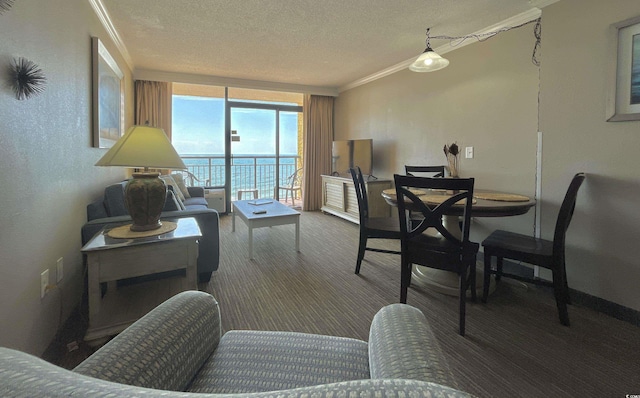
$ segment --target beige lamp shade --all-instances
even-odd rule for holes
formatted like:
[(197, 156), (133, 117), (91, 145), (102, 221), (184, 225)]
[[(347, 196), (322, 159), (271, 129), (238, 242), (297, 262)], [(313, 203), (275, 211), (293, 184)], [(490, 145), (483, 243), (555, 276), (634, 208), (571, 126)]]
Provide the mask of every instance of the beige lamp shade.
[(117, 166), (137, 168), (178, 169), (188, 169), (170, 142), (163, 129), (146, 126), (135, 125), (130, 128), (123, 137), (118, 140), (96, 164), (96, 166)]

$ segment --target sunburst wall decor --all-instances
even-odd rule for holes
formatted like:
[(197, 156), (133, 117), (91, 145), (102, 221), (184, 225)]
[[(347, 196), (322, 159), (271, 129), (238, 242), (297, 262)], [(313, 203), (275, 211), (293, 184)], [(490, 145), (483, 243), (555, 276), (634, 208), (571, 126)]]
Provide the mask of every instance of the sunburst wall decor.
[(43, 92), (46, 84), (46, 78), (43, 72), (38, 65), (31, 61), (21, 57), (13, 60), (10, 69), (10, 75), (14, 93), (18, 100), (23, 100)]
[(14, 2), (14, 0), (0, 0), (0, 15), (9, 10), (10, 9)]

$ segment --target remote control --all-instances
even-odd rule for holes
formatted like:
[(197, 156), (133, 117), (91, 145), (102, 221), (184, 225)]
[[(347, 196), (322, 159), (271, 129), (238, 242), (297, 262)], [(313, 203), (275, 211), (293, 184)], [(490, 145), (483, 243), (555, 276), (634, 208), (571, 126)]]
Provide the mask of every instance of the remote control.
[(254, 213), (252, 214), (264, 214), (268, 211), (264, 210), (257, 210), (252, 212)]

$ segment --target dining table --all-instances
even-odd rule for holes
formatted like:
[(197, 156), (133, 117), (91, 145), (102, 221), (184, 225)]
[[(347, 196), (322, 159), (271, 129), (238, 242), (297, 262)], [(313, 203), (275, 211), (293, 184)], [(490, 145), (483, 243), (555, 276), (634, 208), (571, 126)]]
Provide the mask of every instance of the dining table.
[[(471, 207), (472, 217), (504, 217), (521, 215), (525, 214), (536, 204), (535, 200), (527, 196), (512, 193), (480, 189), (475, 190)], [(434, 291), (453, 296), (459, 296), (459, 279), (456, 273), (414, 264), (412, 272), (412, 283), (415, 282)], [(443, 217), (444, 227), (455, 236), (461, 238), (462, 232), (460, 228), (459, 218), (463, 213), (465, 204), (461, 202), (453, 206)], [(453, 194), (443, 190), (429, 190), (411, 189), (419, 198), (430, 207), (436, 206)], [(383, 190), (382, 195), (385, 201), (393, 207), (397, 207), (397, 198), (395, 188)], [(476, 292), (482, 295), (483, 273), (483, 267), (476, 268)], [(493, 281), (489, 291), (493, 292), (495, 288)], [(411, 210), (410, 201), (407, 198), (407, 207)]]

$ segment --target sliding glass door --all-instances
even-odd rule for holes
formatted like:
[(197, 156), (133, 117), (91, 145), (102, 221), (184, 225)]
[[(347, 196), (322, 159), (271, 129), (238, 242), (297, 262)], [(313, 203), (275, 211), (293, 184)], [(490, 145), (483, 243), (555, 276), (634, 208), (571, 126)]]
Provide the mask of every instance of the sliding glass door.
[(231, 188), (232, 200), (252, 198), (272, 198), (276, 179), (277, 157), (277, 146), (278, 138), (277, 134), (276, 111), (271, 109), (263, 109), (230, 105), (231, 147), (230, 165), (231, 173)]
[(252, 198), (254, 197), (280, 199), (280, 192), (276, 187), (286, 185), (288, 179), (301, 164), (301, 141), (299, 131), (300, 112), (288, 110), (291, 106), (267, 104), (244, 103), (229, 101), (230, 113), (230, 141), (231, 147), (229, 159), (230, 167), (230, 188), (233, 200)]
[(245, 199), (254, 197), (278, 199), (285, 192), (277, 189), (278, 185), (285, 185), (289, 176), (302, 165), (302, 94), (173, 83), (173, 143), (191, 173), (196, 177), (195, 184), (206, 187), (225, 188), (226, 209), (230, 209), (230, 202), (239, 198)]

